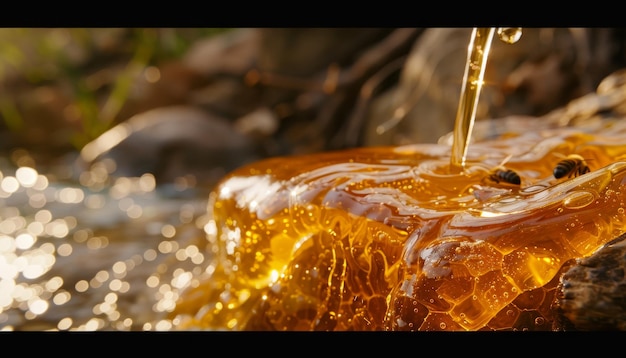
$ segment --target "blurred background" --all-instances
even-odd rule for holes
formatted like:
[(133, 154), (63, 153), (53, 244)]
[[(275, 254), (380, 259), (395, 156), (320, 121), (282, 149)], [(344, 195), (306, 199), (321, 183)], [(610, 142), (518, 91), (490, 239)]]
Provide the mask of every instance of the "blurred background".
[[(228, 171), (264, 157), (311, 153), (361, 146), (380, 146), (435, 142), (453, 129), (472, 28), (4, 28), (0, 30), (0, 330), (169, 330), (172, 324), (164, 317), (174, 308), (179, 293), (205, 266), (211, 255), (205, 248), (206, 200), (211, 189)], [(495, 121), (513, 116), (541, 116), (595, 90), (601, 79), (626, 66), (626, 30), (619, 28), (525, 28), (518, 43), (509, 44), (493, 39), (476, 121)]]

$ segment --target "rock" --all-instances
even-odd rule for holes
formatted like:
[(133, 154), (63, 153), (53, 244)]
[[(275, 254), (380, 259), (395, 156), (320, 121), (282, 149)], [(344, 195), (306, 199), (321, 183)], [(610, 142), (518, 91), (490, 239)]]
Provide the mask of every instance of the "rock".
[(109, 158), (115, 162), (115, 166), (109, 174), (118, 177), (138, 177), (146, 173), (153, 173), (158, 184), (171, 183), (180, 177), (192, 175), (199, 186), (210, 186), (227, 172), (250, 161), (258, 159), (259, 155), (252, 141), (233, 127), (227, 120), (190, 106), (173, 106), (154, 109), (137, 115), (107, 131), (95, 140), (87, 144), (82, 150), (77, 165), (83, 169), (87, 169), (97, 163)]
[(580, 260), (562, 275), (556, 311), (560, 313), (559, 329), (572, 330), (626, 330), (626, 234), (623, 234), (597, 251), (594, 255)]
[(260, 31), (256, 29), (244, 28), (246, 29), (235, 29), (217, 36), (214, 36), (199, 40), (195, 42), (181, 60), (184, 66), (198, 74), (204, 76), (218, 75), (223, 73), (227, 73), (241, 75), (253, 65), (258, 55), (259, 45)]

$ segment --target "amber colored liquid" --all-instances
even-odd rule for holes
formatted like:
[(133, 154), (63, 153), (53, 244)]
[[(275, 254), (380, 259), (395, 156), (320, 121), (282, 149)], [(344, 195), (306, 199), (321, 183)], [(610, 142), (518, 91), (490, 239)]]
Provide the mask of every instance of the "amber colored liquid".
[[(198, 328), (216, 330), (454, 330), (513, 329), (550, 330), (553, 318), (551, 308), (559, 274), (571, 259), (585, 257), (625, 231), (626, 163), (615, 160), (626, 155), (626, 122), (607, 123), (589, 130), (564, 128), (525, 133), (473, 144), (463, 174), (449, 172), (449, 145), (418, 145), (389, 148), (364, 148), (305, 156), (269, 159), (244, 167), (226, 176), (212, 195), (213, 226), (207, 232), (216, 260), (181, 299), (176, 309), (180, 329)], [(552, 171), (563, 156), (574, 152), (587, 159), (592, 172), (575, 177), (555, 179)], [(512, 154), (505, 166), (517, 172), (523, 180), (520, 186), (490, 180), (491, 170)]]
[(466, 157), (478, 105), (480, 94), (482, 89), (484, 74), (489, 54), (494, 33), (497, 33), (500, 40), (509, 44), (513, 44), (519, 40), (522, 34), (522, 28), (474, 28), (471, 34), (466, 65), (463, 78), (459, 103), (455, 120), (450, 162), (450, 170), (454, 172), (459, 172), (464, 170)]
[[(565, 128), (510, 134), (499, 139), (476, 143), (467, 151), (486, 56), (493, 29), (477, 31), (476, 47), (487, 51), (475, 54), (479, 67), (468, 66), (467, 87), (462, 96), (452, 152), (447, 145), (421, 145), (387, 148), (365, 148), (295, 157), (268, 159), (236, 170), (222, 180), (210, 197), (209, 209), (212, 219), (206, 231), (215, 260), (206, 268), (204, 277), (196, 277), (172, 314), (179, 329), (250, 330), (551, 330), (553, 318), (552, 307), (559, 275), (571, 260), (587, 256), (625, 231), (626, 162), (616, 161), (626, 157), (626, 124), (617, 122), (586, 129)], [(574, 153), (588, 161), (591, 172), (579, 176), (554, 178), (553, 168), (567, 155)], [(494, 173), (503, 163), (521, 177), (521, 185), (512, 184)], [(520, 36), (518, 31), (503, 31), (510, 43)]]
[(484, 74), (495, 28), (474, 28), (473, 30), (468, 49), (468, 57), (461, 89), (461, 94), (455, 124), (450, 166), (452, 171), (459, 172), (464, 169), (468, 146), (474, 122), (480, 94), (483, 82)]

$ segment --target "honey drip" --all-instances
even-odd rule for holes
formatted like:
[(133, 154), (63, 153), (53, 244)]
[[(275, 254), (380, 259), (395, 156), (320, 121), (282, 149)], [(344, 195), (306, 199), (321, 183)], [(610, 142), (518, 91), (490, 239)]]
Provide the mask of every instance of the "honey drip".
[[(475, 119), (478, 102), (483, 83), (484, 74), (493, 36), (496, 31), (494, 28), (474, 28), (471, 37), (468, 49), (468, 56), (462, 84), (460, 99), (457, 113), (455, 123), (451, 157), (451, 171), (459, 172), (464, 169), (466, 156), (470, 137)], [(498, 28), (497, 33), (500, 40), (506, 43), (512, 44), (518, 41), (522, 34), (521, 28)]]
[[(588, 127), (566, 127), (511, 133), (496, 139), (476, 141), (460, 162), (464, 163), (461, 171), (450, 170), (452, 159), (449, 144), (419, 144), (397, 147), (362, 148), (300, 156), (268, 159), (245, 166), (227, 175), (211, 193), (208, 209), (212, 219), (205, 228), (214, 259), (181, 297), (172, 316), (178, 329), (237, 330), (444, 330), (448, 331), (509, 330), (551, 330), (554, 319), (551, 309), (560, 272), (574, 259), (588, 256), (625, 231), (626, 163), (615, 160), (626, 157), (626, 121), (608, 121)], [(589, 160), (590, 172), (570, 178), (554, 178), (553, 171), (559, 160), (573, 152)], [(490, 180), (492, 173), (506, 159), (506, 168), (515, 171), (521, 177), (520, 185)]]
[(460, 100), (454, 130), (454, 139), (452, 147), (451, 162), (451, 170), (457, 172), (464, 170), (467, 150), (475, 118), (476, 110), (483, 82), (484, 72), (495, 28), (474, 28), (468, 50), (468, 58), (462, 84)]

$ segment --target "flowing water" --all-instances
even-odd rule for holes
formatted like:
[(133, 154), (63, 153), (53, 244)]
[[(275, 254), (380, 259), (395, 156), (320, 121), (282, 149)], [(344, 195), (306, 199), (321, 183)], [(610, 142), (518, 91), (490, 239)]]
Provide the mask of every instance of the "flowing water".
[(110, 178), (104, 166), (97, 166), (82, 174), (79, 183), (68, 179), (72, 166), (57, 166), (52, 173), (39, 173), (30, 155), (23, 150), (14, 152), (13, 159), (0, 162), (0, 327), (4, 330), (168, 330), (171, 325), (159, 322), (159, 317), (174, 308), (179, 289), (185, 286), (191, 276), (200, 273), (192, 270), (209, 257), (202, 246), (206, 221), (206, 200), (200, 194), (194, 200), (193, 189), (185, 186), (158, 188), (152, 175), (147, 174), (139, 178)]

